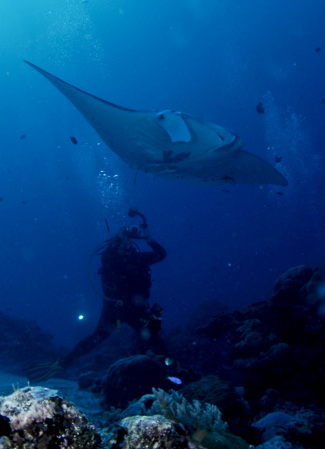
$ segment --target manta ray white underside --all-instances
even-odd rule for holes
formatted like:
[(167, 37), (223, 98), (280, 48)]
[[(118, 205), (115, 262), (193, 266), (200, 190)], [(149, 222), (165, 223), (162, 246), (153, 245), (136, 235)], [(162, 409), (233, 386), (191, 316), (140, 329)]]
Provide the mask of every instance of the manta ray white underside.
[(195, 184), (256, 183), (263, 184), (288, 185), (287, 181), (282, 174), (267, 162), (251, 153), (241, 150), (243, 143), (242, 139), (221, 126), (191, 117), (183, 113), (167, 110), (158, 112), (152, 111), (138, 111), (118, 106), (87, 93), (63, 81), (29, 62), (24, 61), (44, 76), (70, 100), (97, 132), (104, 142), (133, 169), (148, 172), (174, 180)]

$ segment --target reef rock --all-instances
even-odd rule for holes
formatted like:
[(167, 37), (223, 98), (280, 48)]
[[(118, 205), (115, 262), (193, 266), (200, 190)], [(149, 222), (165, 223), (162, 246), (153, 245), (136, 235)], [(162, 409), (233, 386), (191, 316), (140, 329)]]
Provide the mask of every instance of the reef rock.
[[(246, 307), (239, 311), (225, 313), (215, 317), (206, 325), (196, 330), (215, 339), (230, 341), (229, 369), (235, 370), (245, 388), (246, 398), (251, 402), (261, 404), (266, 392), (272, 390), (285, 400), (300, 404), (315, 404), (321, 407), (325, 406), (325, 391), (323, 387), (325, 364), (325, 267), (314, 270), (307, 266), (304, 265), (292, 268), (282, 275), (276, 282), (270, 299)], [(224, 319), (224, 326), (219, 325)]]
[(48, 333), (42, 330), (35, 322), (17, 317), (10, 316), (0, 312), (0, 364), (2, 371), (23, 375), (26, 366), (30, 366), (30, 355), (33, 354), (33, 362), (45, 360), (58, 359), (58, 352), (54, 345), (52, 338)]
[(56, 390), (39, 387), (27, 387), (19, 390), (8, 396), (0, 397), (0, 449), (7, 449), (41, 449), (46, 448), (67, 449), (102, 449), (101, 439), (94, 426), (88, 423), (87, 419), (71, 404), (61, 398)]
[[(299, 266), (293, 267), (288, 270), (279, 277), (275, 283), (274, 288), (274, 294), (277, 295), (281, 294), (288, 301), (290, 297), (295, 301), (295, 296), (298, 292), (300, 288), (310, 280), (313, 274), (313, 269), (306, 265), (301, 265)], [(292, 295), (288, 295), (289, 292)]]
[(120, 423), (120, 428), (115, 442), (111, 441), (109, 446), (113, 447), (118, 440), (120, 449), (154, 449), (158, 448), (163, 449), (250, 449), (246, 442), (226, 432), (213, 432), (208, 434), (200, 442), (188, 436), (182, 425), (160, 415), (154, 415), (152, 416), (137, 416), (125, 418)]
[(286, 441), (282, 436), (275, 436), (275, 437), (265, 443), (262, 444), (257, 446), (256, 449), (293, 449), (293, 447), (291, 443)]
[(276, 436), (281, 436), (286, 433), (286, 429), (289, 423), (293, 422), (294, 417), (283, 412), (277, 411), (279, 412), (273, 412), (268, 414), (256, 422), (251, 425), (259, 431), (261, 441), (264, 442), (270, 440)]
[(118, 446), (122, 449), (153, 449), (157, 448), (164, 449), (190, 449), (191, 447), (182, 428), (166, 418), (159, 415), (152, 416), (141, 416), (127, 417), (120, 422), (121, 429), (119, 435), (119, 441), (122, 437), (122, 441)]
[(170, 387), (170, 383), (167, 379), (167, 371), (165, 366), (161, 363), (145, 355), (139, 355), (121, 359), (113, 364), (109, 369), (102, 382), (102, 386), (104, 395), (104, 399), (106, 406), (111, 406), (125, 408), (131, 400), (138, 399), (147, 393), (151, 393), (152, 387), (157, 387), (166, 388)]
[(289, 423), (286, 429), (287, 431), (287, 439), (293, 443), (293, 447), (299, 447), (299, 444), (309, 449), (324, 449), (325, 433), (325, 414), (323, 409), (320, 409), (314, 406), (314, 407), (300, 409), (295, 415), (294, 419)]

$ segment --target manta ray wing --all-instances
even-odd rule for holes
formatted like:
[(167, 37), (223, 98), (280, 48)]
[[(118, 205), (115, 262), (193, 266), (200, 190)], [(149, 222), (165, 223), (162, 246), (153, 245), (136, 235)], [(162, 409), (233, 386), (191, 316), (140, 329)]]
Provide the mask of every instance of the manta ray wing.
[[(54, 76), (29, 62), (24, 61), (40, 73), (47, 79), (60, 91), (64, 94), (86, 119), (108, 146), (132, 168), (137, 169), (142, 169), (148, 162), (152, 163), (156, 163), (156, 154), (159, 150), (159, 146), (169, 141), (168, 134), (159, 126), (154, 126), (153, 114), (146, 112), (127, 109), (101, 99), (71, 85)], [(146, 129), (156, 128), (149, 134)]]
[[(156, 169), (156, 174), (172, 179), (184, 182), (184, 178), (188, 183), (201, 185), (206, 184), (212, 184), (219, 185), (228, 184), (232, 185), (239, 184), (265, 184), (280, 185), (284, 186), (288, 185), (287, 181), (282, 174), (266, 161), (253, 154), (246, 151), (241, 150), (228, 160), (217, 164), (213, 162), (209, 165), (203, 165), (198, 163), (194, 168), (190, 167), (189, 170), (184, 164), (176, 177), (172, 167), (164, 169), (162, 166)], [(151, 171), (154, 172), (153, 168)]]
[(87, 93), (67, 83), (29, 62), (24, 61), (39, 72), (67, 97), (92, 126), (107, 145), (133, 169), (138, 169), (179, 181), (200, 184), (224, 184), (231, 180), (235, 183), (258, 183), (287, 185), (286, 179), (272, 166), (265, 161), (250, 153), (241, 150), (242, 140), (224, 128), (186, 115), (182, 113), (168, 110), (159, 112), (149, 111), (140, 111), (124, 108)]
[(288, 185), (287, 181), (280, 172), (267, 162), (259, 157), (249, 152), (241, 150), (235, 155), (233, 159), (219, 166), (214, 172), (219, 172), (219, 179), (227, 183), (240, 184), (263, 184)]

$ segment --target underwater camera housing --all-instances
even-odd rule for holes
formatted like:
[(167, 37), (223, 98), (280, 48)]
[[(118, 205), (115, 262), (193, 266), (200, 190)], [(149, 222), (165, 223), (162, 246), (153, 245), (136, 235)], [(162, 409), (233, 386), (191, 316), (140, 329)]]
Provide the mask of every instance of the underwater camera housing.
[(123, 227), (122, 230), (122, 235), (125, 237), (133, 239), (139, 239), (143, 238), (141, 231), (142, 230), (135, 226), (131, 227)]
[(122, 228), (122, 235), (125, 237), (133, 239), (144, 239), (145, 237), (142, 231), (148, 228), (148, 225), (145, 216), (141, 213), (139, 212), (137, 208), (129, 208), (128, 215), (129, 217), (134, 218), (138, 215), (142, 220), (142, 222), (139, 227), (134, 226), (130, 227), (126, 227), (126, 226)]

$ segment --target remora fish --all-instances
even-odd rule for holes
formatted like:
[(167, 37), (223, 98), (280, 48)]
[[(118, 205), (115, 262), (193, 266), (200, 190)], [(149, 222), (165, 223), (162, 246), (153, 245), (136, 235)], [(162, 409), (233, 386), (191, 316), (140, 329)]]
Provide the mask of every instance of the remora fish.
[(133, 169), (151, 173), (178, 181), (196, 184), (226, 184), (230, 178), (234, 184), (249, 183), (288, 185), (287, 181), (282, 174), (267, 162), (251, 153), (241, 150), (243, 143), (242, 139), (221, 126), (198, 119), (180, 112), (165, 110), (159, 112), (134, 110), (125, 108), (108, 102), (85, 92), (63, 81), (29, 62), (24, 61), (38, 71), (66, 96), (81, 113), (96, 131), (106, 144)]

